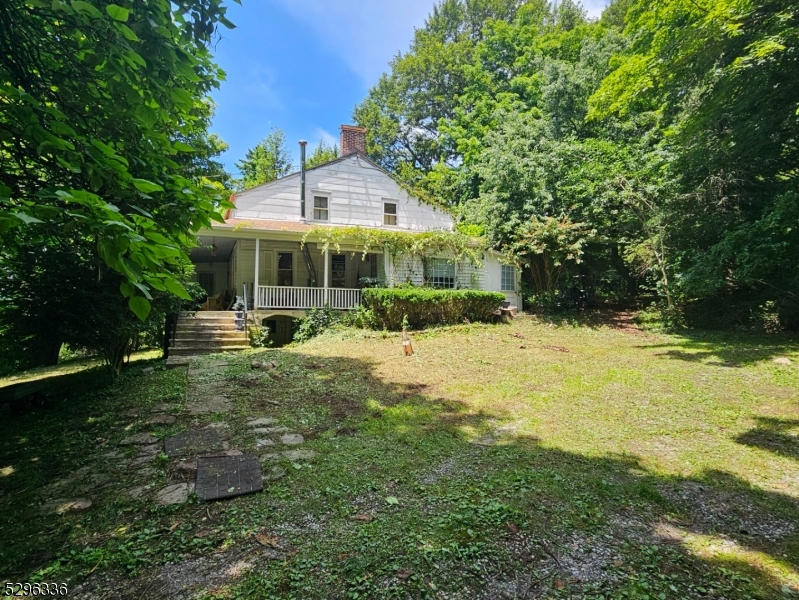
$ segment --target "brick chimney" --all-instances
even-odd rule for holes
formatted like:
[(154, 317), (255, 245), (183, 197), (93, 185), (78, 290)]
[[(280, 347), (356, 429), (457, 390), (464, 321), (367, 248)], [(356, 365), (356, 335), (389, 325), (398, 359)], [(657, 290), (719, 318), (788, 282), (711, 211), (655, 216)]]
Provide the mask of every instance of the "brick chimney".
[(340, 158), (357, 152), (366, 153), (366, 128), (349, 125), (340, 125)]

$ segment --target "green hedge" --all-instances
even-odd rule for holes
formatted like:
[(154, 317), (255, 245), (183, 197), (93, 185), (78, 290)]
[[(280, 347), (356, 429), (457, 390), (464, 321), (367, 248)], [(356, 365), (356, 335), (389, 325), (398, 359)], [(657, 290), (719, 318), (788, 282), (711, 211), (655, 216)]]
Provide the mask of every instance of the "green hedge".
[(412, 328), (421, 328), (428, 325), (439, 324), (456, 324), (466, 321), (487, 321), (506, 299), (503, 293), (468, 290), (441, 290), (425, 288), (373, 288), (362, 290), (364, 303), (375, 325), (391, 330), (402, 330), (403, 317), (407, 316), (408, 325)]

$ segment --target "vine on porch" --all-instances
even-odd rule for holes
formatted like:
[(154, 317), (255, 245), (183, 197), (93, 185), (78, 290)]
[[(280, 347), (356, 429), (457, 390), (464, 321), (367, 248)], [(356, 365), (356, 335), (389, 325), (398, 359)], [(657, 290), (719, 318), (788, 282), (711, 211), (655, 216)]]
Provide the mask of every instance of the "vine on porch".
[(363, 228), (358, 226), (350, 227), (315, 227), (304, 235), (301, 243), (303, 247), (307, 241), (315, 241), (322, 244), (322, 252), (326, 251), (332, 246), (338, 253), (342, 243), (353, 244), (363, 249), (361, 251), (364, 257), (372, 250), (386, 248), (393, 259), (400, 255), (424, 259), (432, 255), (447, 252), (451, 254), (453, 261), (458, 262), (465, 259), (479, 269), (482, 265), (482, 254), (489, 248), (486, 239), (479, 237), (473, 237), (458, 231), (430, 231), (416, 233)]

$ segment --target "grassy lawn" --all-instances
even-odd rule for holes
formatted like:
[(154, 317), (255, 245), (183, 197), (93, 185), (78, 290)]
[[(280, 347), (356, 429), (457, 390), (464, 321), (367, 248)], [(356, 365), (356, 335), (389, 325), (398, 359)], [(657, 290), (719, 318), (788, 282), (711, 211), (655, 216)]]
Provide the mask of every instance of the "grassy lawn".
[[(26, 416), (0, 418), (0, 575), (6, 581), (69, 581), (81, 598), (642, 598), (799, 598), (799, 342), (786, 337), (699, 333), (678, 336), (645, 333), (624, 323), (598, 319), (575, 324), (519, 318), (511, 325), (469, 325), (414, 334), (415, 356), (404, 359), (398, 335), (352, 331), (327, 335), (299, 347), (202, 358), (195, 367), (226, 390), (236, 406), (230, 413), (191, 418), (180, 412), (176, 425), (144, 426), (148, 406), (166, 401), (185, 402), (185, 370), (141, 372), (159, 361), (136, 363), (114, 385), (91, 385)], [(226, 421), (233, 432), (230, 446), (256, 453), (246, 419), (269, 416), (306, 437), (302, 448), (317, 453), (311, 460), (264, 462), (264, 471), (286, 471), (262, 493), (207, 505), (193, 497), (184, 505), (158, 508), (146, 499), (132, 499), (125, 490), (149, 482), (160, 488), (176, 480), (175, 463), (160, 456), (147, 475), (120, 467), (109, 456), (134, 452), (115, 445), (131, 433), (150, 431), (159, 437), (211, 421)], [(79, 514), (40, 516), (40, 504), (53, 495), (53, 480), (61, 480), (60, 494), (92, 498), (92, 508)], [(271, 373), (250, 370), (252, 359), (276, 361), (280, 366)], [(222, 357), (228, 364), (215, 372), (209, 365)], [(788, 357), (794, 364), (774, 364), (775, 357)]]

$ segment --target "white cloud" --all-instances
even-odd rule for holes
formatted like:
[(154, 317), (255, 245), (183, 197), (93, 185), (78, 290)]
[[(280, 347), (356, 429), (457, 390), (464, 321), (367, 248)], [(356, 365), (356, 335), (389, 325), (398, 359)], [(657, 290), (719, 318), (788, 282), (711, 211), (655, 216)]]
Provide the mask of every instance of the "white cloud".
[(382, 73), (388, 70), (388, 63), (397, 53), (408, 49), (415, 28), (422, 27), (434, 4), (434, 0), (360, 0), (356, 2), (349, 0), (269, 0), (311, 27), (327, 47), (342, 59), (363, 81), (366, 86), (372, 86)]
[(320, 127), (317, 127), (314, 133), (314, 138), (310, 142), (311, 147), (314, 149), (321, 139), (324, 143), (329, 146), (338, 145), (339, 139), (335, 136), (329, 132)]

